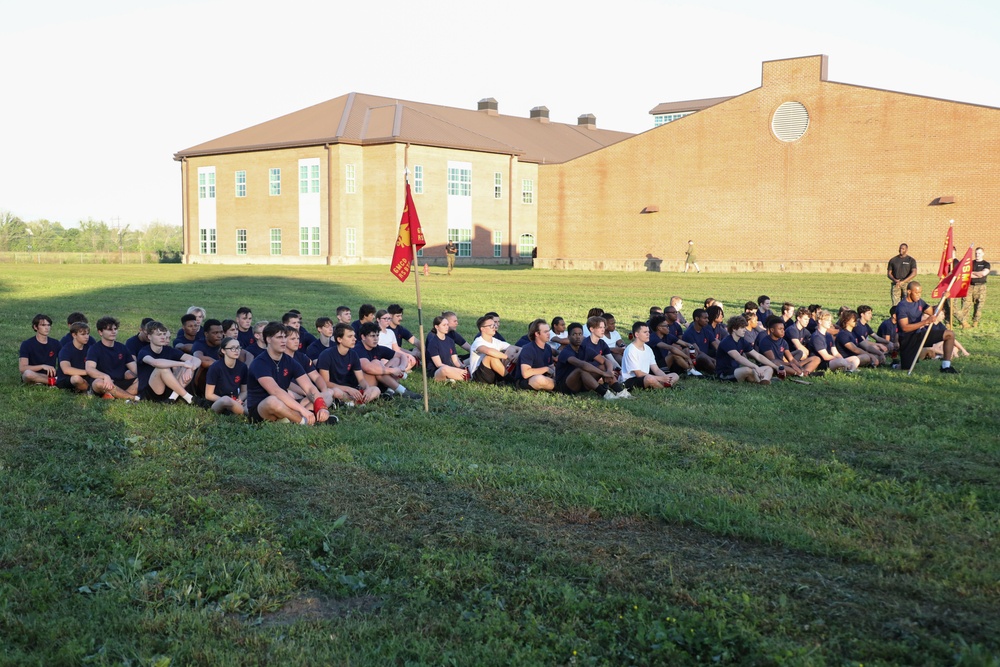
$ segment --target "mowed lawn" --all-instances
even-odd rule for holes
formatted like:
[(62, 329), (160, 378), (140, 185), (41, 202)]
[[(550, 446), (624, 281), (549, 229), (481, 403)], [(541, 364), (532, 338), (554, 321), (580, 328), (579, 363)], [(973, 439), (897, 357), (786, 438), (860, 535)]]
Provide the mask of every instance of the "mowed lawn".
[[(962, 375), (941, 375), (936, 362), (922, 362), (913, 375), (877, 369), (764, 388), (685, 379), (677, 389), (613, 402), (472, 386), (431, 386), (429, 415), (417, 401), (398, 401), (343, 412), (336, 428), (248, 424), (186, 406), (129, 405), (18, 384), (17, 353), (35, 312), (51, 314), (60, 338), (70, 311), (120, 317), (122, 341), (149, 315), (176, 327), (187, 306), (200, 305), (220, 320), (248, 304), (257, 319), (272, 319), (296, 307), (307, 324), (343, 305), (402, 303), (407, 327), (417, 331), (416, 293), (380, 267), (341, 268), (72, 265), (2, 265), (0, 269), (0, 347), (7, 369), (0, 384), (0, 664), (175, 665), (617, 665), (626, 664), (857, 665), (1000, 665), (1000, 369), (999, 304), (991, 304), (981, 328), (959, 334), (972, 356), (955, 362)], [(622, 330), (676, 293), (684, 298), (686, 315), (708, 295), (723, 300), (729, 312), (765, 292), (778, 304), (872, 305), (878, 323), (888, 312), (888, 282), (880, 275), (590, 273), (461, 268), (451, 277), (437, 267), (422, 283), (425, 327), (443, 308), (458, 311), (461, 331), (471, 341), (476, 317), (488, 310), (500, 311), (504, 336), (514, 341), (535, 316), (581, 321), (592, 305), (614, 312)]]

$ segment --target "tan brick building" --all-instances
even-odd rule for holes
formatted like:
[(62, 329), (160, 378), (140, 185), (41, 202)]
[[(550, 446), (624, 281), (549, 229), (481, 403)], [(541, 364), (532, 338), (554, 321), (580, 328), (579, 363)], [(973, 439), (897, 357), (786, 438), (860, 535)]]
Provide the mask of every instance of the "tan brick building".
[(681, 103), (657, 106), (655, 114), (696, 111), (626, 140), (565, 162), (539, 166), (538, 266), (549, 268), (605, 268), (641, 270), (661, 259), (663, 271), (681, 269), (688, 239), (694, 239), (701, 266), (710, 270), (816, 270), (881, 272), (901, 241), (908, 243), (923, 272), (936, 265), (949, 219), (955, 219), (956, 241), (961, 253), (969, 243), (995, 248), (1000, 246), (1000, 109), (899, 93), (828, 81), (826, 56), (764, 62), (761, 86), (741, 95), (688, 105)]
[(597, 129), (593, 115), (580, 115), (577, 125), (550, 123), (546, 107), (533, 108), (528, 117), (500, 115), (495, 99), (482, 99), (475, 111), (352, 93), (178, 152), (175, 157), (181, 164), (185, 262), (303, 264), (389, 263), (403, 205), (405, 167), (409, 170), (414, 199), (428, 243), (423, 254), (430, 261), (444, 256), (443, 248), (450, 238), (458, 244), (460, 263), (494, 263), (529, 262), (536, 243), (539, 196), (538, 164), (565, 161), (632, 136), (626, 133)]

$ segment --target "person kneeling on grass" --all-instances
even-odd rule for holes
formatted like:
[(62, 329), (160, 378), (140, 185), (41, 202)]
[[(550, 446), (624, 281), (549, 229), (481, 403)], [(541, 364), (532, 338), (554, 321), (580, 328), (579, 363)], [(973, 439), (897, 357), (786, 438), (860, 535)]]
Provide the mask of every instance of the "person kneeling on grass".
[(135, 358), (122, 343), (116, 341), (120, 323), (115, 317), (106, 316), (99, 319), (96, 324), (100, 339), (88, 349), (86, 360), (86, 370), (93, 380), (91, 386), (92, 391), (106, 399), (117, 399), (129, 400), (137, 398), (137, 368)]
[[(334, 424), (338, 421), (329, 411), (324, 399), (318, 395), (306, 376), (305, 370), (292, 358), (284, 354), (287, 334), (287, 328), (280, 322), (270, 322), (262, 330), (261, 337), (267, 349), (255, 358), (248, 368), (247, 416), (251, 423), (286, 420), (304, 425), (321, 423)], [(305, 405), (299, 403), (288, 391), (293, 380), (305, 391), (310, 402)]]
[(747, 319), (742, 316), (733, 316), (727, 322), (728, 335), (720, 342), (716, 359), (716, 379), (723, 381), (746, 382), (769, 385), (773, 374), (773, 369), (769, 366), (758, 366), (748, 359), (745, 354), (753, 350), (744, 338), (747, 328)]
[(355, 349), (356, 335), (351, 326), (340, 323), (334, 328), (333, 337), (335, 344), (321, 354), (316, 364), (321, 376), (333, 393), (335, 397), (346, 402), (350, 405), (361, 405), (378, 399), (381, 393), (377, 386), (370, 385), (364, 375), (358, 353)]
[(61, 347), (58, 341), (50, 337), (52, 320), (48, 315), (38, 314), (32, 319), (32, 325), (35, 335), (21, 343), (19, 357), (19, 371), (22, 381), (26, 384), (49, 384), (50, 378), (55, 379), (57, 372), (58, 358)]
[(244, 415), (247, 396), (248, 366), (240, 360), (241, 346), (237, 336), (226, 336), (221, 343), (222, 358), (209, 367), (206, 377), (205, 398), (212, 403), (211, 408), (217, 414), (231, 413), (237, 415)]
[(528, 343), (521, 348), (516, 371), (516, 386), (521, 389), (543, 391), (551, 391), (555, 389), (554, 372), (554, 353), (549, 344), (550, 328), (544, 319), (536, 319), (528, 327)]
[(957, 374), (957, 370), (951, 366), (951, 360), (954, 353), (954, 343), (955, 339), (953, 331), (934, 328), (933, 325), (942, 322), (944, 317), (943, 310), (935, 317), (933, 308), (921, 299), (922, 287), (918, 281), (912, 281), (908, 284), (906, 295), (897, 305), (896, 315), (900, 348), (900, 358), (902, 369), (909, 370), (915, 359), (921, 352), (921, 342), (924, 338), (924, 328), (932, 327), (923, 344), (924, 348), (933, 346), (938, 343), (943, 343), (942, 350), (944, 359), (939, 370), (943, 373)]
[(426, 357), (429, 362), (427, 370), (428, 374), (433, 376), (434, 380), (441, 382), (455, 382), (468, 380), (470, 376), (463, 366), (455, 351), (455, 343), (448, 335), (450, 329), (449, 320), (443, 316), (438, 316), (433, 319), (431, 332), (427, 335), (425, 343), (426, 351)]
[(198, 358), (170, 346), (170, 333), (166, 326), (155, 321), (148, 324), (146, 328), (148, 344), (142, 348), (137, 356), (138, 383), (137, 392), (141, 398), (154, 402), (172, 402), (179, 398), (189, 404), (193, 404), (204, 408), (211, 408), (211, 402), (195, 397), (187, 390), (201, 364)]
[(650, 339), (650, 329), (648, 324), (636, 321), (632, 326), (632, 342), (626, 347), (622, 356), (621, 377), (627, 390), (642, 388), (660, 389), (673, 387), (680, 377), (675, 373), (664, 373), (657, 365), (653, 350), (647, 344)]
[(835, 344), (834, 337), (830, 332), (832, 321), (832, 315), (828, 310), (818, 309), (815, 313), (816, 331), (812, 336), (812, 349), (822, 360), (817, 370), (824, 371), (828, 369), (831, 371), (842, 370), (849, 372), (856, 372), (860, 360), (856, 357), (844, 358), (838, 350)]

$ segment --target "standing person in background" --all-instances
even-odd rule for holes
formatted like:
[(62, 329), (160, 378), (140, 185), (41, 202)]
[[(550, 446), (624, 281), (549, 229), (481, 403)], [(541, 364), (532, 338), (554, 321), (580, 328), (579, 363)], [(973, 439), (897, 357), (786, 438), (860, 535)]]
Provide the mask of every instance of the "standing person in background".
[(447, 272), (450, 276), (454, 268), (455, 261), (458, 251), (458, 247), (453, 241), (449, 240), (445, 248), (448, 269)]
[(917, 264), (914, 258), (908, 256), (908, 245), (904, 243), (899, 246), (899, 254), (888, 261), (887, 276), (891, 283), (890, 293), (892, 306), (896, 306), (902, 298), (905, 286), (917, 276)]
[[(984, 250), (981, 246), (975, 249), (975, 256), (972, 266), (971, 280), (968, 295), (963, 299), (961, 311), (957, 313), (957, 319), (963, 328), (975, 327), (979, 325), (982, 313), (986, 300), (986, 281), (991, 269), (990, 263), (984, 260)], [(967, 322), (970, 308), (973, 308), (973, 316), (971, 325)]]
[(686, 273), (691, 265), (695, 267), (697, 273), (700, 273), (700, 269), (697, 263), (696, 253), (695, 255), (693, 240), (689, 240), (686, 255), (684, 273)]

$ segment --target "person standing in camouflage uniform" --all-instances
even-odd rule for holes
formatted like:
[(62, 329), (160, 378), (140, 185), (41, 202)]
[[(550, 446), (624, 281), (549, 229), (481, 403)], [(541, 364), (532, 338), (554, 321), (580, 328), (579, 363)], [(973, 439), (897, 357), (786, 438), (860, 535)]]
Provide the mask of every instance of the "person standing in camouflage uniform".
[[(984, 250), (981, 246), (975, 249), (975, 258), (972, 264), (971, 280), (968, 295), (964, 298), (961, 311), (957, 313), (957, 319), (964, 328), (975, 327), (979, 325), (984, 305), (986, 301), (987, 279), (991, 269), (990, 263), (984, 260)], [(972, 322), (970, 326), (968, 319), (970, 308), (973, 312)]]

